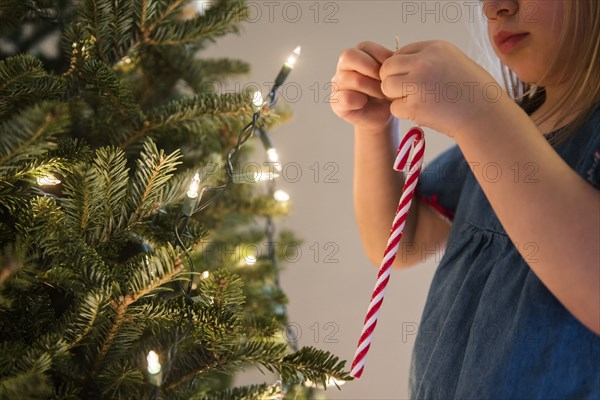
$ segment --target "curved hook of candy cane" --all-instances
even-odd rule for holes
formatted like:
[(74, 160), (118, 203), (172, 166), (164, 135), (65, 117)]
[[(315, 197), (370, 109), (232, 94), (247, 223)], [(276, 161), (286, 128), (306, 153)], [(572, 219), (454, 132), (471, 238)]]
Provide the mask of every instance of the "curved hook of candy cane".
[[(413, 164), (415, 164), (419, 157), (415, 157), (417, 152), (424, 148), (424, 131), (419, 127), (412, 127), (404, 136), (399, 146), (394, 165), (394, 169), (397, 171), (403, 171), (407, 163), (410, 150), (413, 149)], [(409, 172), (410, 172), (414, 169), (414, 165), (411, 165)]]

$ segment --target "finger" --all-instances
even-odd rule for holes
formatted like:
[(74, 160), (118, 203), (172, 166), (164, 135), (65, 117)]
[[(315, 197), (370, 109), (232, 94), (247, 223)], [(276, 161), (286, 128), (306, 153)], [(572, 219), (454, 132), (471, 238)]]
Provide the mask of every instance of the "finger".
[(352, 124), (359, 124), (365, 122), (367, 119), (372, 118), (382, 121), (389, 117), (390, 107), (390, 102), (384, 103), (375, 102), (375, 100), (364, 97), (366, 100), (365, 104), (353, 110), (343, 110), (337, 115), (346, 121)]
[(418, 60), (418, 56), (407, 54), (397, 54), (387, 59), (381, 66), (379, 74), (379, 78), (382, 80), (389, 76), (394, 75), (405, 75), (409, 73), (414, 67), (414, 63)]
[(337, 93), (331, 98), (332, 102), (332, 108), (335, 114), (342, 118), (346, 118), (352, 111), (358, 110), (364, 107), (368, 101), (368, 97), (362, 93), (348, 90), (344, 90)]
[(342, 52), (339, 59), (337, 67), (338, 71), (355, 71), (359, 73), (375, 79), (379, 79), (379, 70), (382, 65), (366, 53), (356, 48), (351, 48)]
[(356, 48), (366, 53), (367, 54), (380, 64), (381, 64), (388, 58), (394, 54), (392, 51), (381, 45), (371, 41), (365, 41), (358, 44)]
[(416, 110), (415, 103), (411, 102), (409, 98), (401, 98), (393, 101), (390, 106), (390, 112), (396, 117), (400, 119), (412, 121), (412, 122), (418, 124), (422, 124), (416, 117)]
[(378, 79), (374, 79), (354, 71), (339, 71), (332, 80), (332, 87), (334, 92), (340, 90), (354, 90), (375, 98), (384, 99), (385, 97), (381, 89), (381, 81)]
[(416, 82), (412, 82), (406, 77), (409, 75), (393, 75), (387, 77), (382, 81), (381, 88), (383, 94), (389, 99), (397, 99), (417, 94), (419, 91), (419, 87)]
[(435, 42), (434, 40), (429, 40), (431, 41), (424, 41), (412, 43), (406, 45), (398, 49), (394, 54), (415, 54), (420, 52), (428, 46)]

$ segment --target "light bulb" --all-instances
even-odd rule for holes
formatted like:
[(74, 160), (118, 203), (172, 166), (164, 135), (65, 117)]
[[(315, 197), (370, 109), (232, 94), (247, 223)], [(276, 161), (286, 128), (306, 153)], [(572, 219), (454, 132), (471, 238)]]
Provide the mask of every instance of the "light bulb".
[(187, 194), (188, 198), (194, 199), (198, 197), (198, 192), (200, 181), (200, 177), (199, 173), (196, 173), (191, 183), (190, 184)]
[(290, 197), (288, 193), (282, 190), (278, 190), (274, 192), (273, 196), (276, 201), (281, 202), (285, 202), (289, 201)]
[(266, 172), (251, 172), (249, 173), (242, 173), (234, 174), (232, 178), (234, 183), (256, 183), (262, 181), (272, 181), (280, 175), (272, 172), (264, 173)]
[(276, 171), (280, 172), (282, 171), (282, 167), (280, 162), (279, 161), (279, 156), (277, 151), (273, 146), (266, 151), (269, 162), (273, 163), (273, 165)]
[(297, 46), (292, 53), (288, 58), (284, 65), (289, 68), (293, 68), (297, 61), (297, 60), (301, 53), (301, 46)]
[(279, 174), (274, 173), (270, 172), (266, 173), (259, 173), (257, 172), (255, 176), (256, 176), (256, 182), (263, 181), (272, 181), (276, 178), (279, 177)]
[(279, 162), (279, 158), (278, 153), (276, 149), (272, 147), (267, 150), (267, 156), (270, 162), (276, 163)]
[(205, 15), (206, 11), (211, 5), (211, 0), (195, 0), (195, 6), (198, 14), (201, 15)]
[(61, 183), (61, 181), (52, 175), (50, 174), (49, 174), (42, 177), (38, 177), (37, 180), (37, 184), (40, 186), (53, 186)]
[(157, 353), (153, 351), (150, 351), (147, 356), (147, 362), (148, 364), (147, 369), (150, 374), (154, 375), (158, 374), (161, 370), (161, 366), (159, 362), (159, 357)]
[(253, 105), (256, 109), (260, 109), (263, 106), (264, 102), (262, 95), (260, 91), (256, 91), (254, 94), (253, 99)]
[(207, 279), (209, 276), (209, 271), (204, 271), (201, 275), (201, 279)]
[[(326, 387), (330, 387), (335, 386), (337, 382), (337, 386), (341, 386), (345, 384), (346, 381), (336, 379), (330, 376), (328, 376), (328, 378), (326, 382)], [(317, 387), (317, 384), (309, 380), (306, 380), (303, 384), (307, 387)]]

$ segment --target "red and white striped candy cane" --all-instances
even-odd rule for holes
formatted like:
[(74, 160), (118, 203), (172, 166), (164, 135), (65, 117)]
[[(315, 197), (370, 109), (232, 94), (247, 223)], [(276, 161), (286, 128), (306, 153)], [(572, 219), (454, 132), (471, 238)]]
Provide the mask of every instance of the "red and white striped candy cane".
[(418, 181), (424, 154), (424, 131), (418, 127), (414, 127), (404, 136), (400, 145), (394, 165), (394, 170), (403, 171), (408, 161), (409, 152), (413, 147), (412, 159), (394, 220), (385, 252), (379, 271), (377, 280), (368, 309), (363, 328), (353, 362), (350, 375), (355, 378), (360, 378), (364, 369), (365, 358), (370, 346), (377, 321), (378, 313), (383, 301), (384, 292), (389, 280), (392, 264), (396, 256), (406, 220)]

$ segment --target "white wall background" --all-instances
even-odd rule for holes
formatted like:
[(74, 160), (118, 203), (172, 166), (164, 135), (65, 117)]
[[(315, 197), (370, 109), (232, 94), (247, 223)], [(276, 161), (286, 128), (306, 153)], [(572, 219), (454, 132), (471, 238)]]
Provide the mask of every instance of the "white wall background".
[[(329, 90), (327, 84), (333, 75), (341, 51), (363, 40), (373, 40), (394, 49), (397, 34), (401, 45), (423, 40), (440, 39), (450, 41), (477, 60), (482, 57), (474, 44), (476, 39), (486, 39), (485, 35), (475, 38), (472, 32), (479, 14), (478, 0), (408, 1), (343, 0), (327, 1), (263, 1), (249, 0), (252, 22), (244, 24), (241, 36), (230, 35), (220, 40), (202, 55), (236, 57), (252, 63), (252, 73), (240, 81), (241, 86), (255, 81), (267, 93), (266, 82), (272, 82), (283, 62), (297, 45), (302, 45), (302, 54), (286, 85), (287, 89), (279, 100), (287, 100), (293, 111), (293, 119), (272, 131), (271, 135), (284, 165), (295, 163), (300, 166), (301, 176), (295, 183), (295, 169), (288, 167), (287, 174), (279, 178), (278, 186), (291, 194), (293, 208), (288, 218), (277, 222), (279, 227), (289, 227), (305, 240), (298, 262), (288, 264), (282, 275), (282, 285), (290, 300), (288, 310), (289, 318), (300, 331), (300, 346), (309, 345), (332, 352), (347, 362), (350, 367), (376, 277), (376, 268), (370, 264), (361, 247), (352, 202), (353, 132), (351, 126), (335, 116), (326, 100)], [(412, 328), (418, 324), (436, 264), (435, 260), (411, 269), (393, 272), (362, 379), (343, 385), (341, 392), (334, 387), (324, 392), (329, 399), (407, 399), (408, 371), (414, 339)], [(427, 130), (425, 164), (454, 143), (448, 137)], [(254, 368), (242, 383), (265, 381), (265, 377)], [(402, 134), (409, 128), (408, 122), (402, 120)], [(266, 377), (273, 383), (277, 378)], [(320, 249), (317, 256), (315, 246)]]

